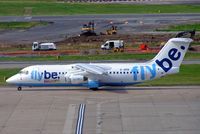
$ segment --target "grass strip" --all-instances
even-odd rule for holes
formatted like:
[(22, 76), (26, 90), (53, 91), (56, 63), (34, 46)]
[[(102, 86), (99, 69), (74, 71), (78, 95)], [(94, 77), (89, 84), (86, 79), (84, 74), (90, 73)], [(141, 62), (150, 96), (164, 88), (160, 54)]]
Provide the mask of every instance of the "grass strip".
[[(11, 57), (0, 57), (0, 61), (88, 61), (105, 60), (148, 60), (153, 58), (156, 54), (149, 53), (141, 54), (136, 54), (118, 53), (111, 53), (113, 54), (97, 55), (60, 55), (58, 59), (58, 56), (31, 56)], [(185, 59), (200, 59), (200, 53), (186, 53)]]
[(157, 29), (156, 31), (164, 31), (168, 32), (175, 31), (184, 31), (191, 30), (195, 29), (196, 31), (200, 31), (200, 23), (197, 23), (193, 24), (186, 24), (176, 25), (172, 25), (166, 28)]
[(17, 71), (18, 73), (20, 69), (16, 68), (12, 69), (0, 69), (0, 85), (6, 85), (6, 84), (5, 80), (10, 77), (17, 73)]
[(199, 13), (200, 11), (200, 5), (149, 5), (145, 5), (125, 4), (104, 4), (84, 3), (67, 3), (47, 2), (17, 2), (1, 1), (0, 4), (0, 15), (3, 16), (13, 16), (34, 15), (64, 15), (85, 14), (130, 14), (135, 13), (142, 14), (163, 13)]
[[(170, 85), (200, 85), (200, 66), (199, 64), (194, 64), (190, 65), (181, 65), (180, 72), (180, 73), (172, 75), (169, 75), (160, 79), (159, 79), (152, 81), (146, 82), (142, 84), (139, 84), (139, 86), (153, 86)], [(15, 68), (17, 69), (0, 69), (0, 85), (6, 85), (5, 80), (7, 78), (17, 73), (20, 69)]]

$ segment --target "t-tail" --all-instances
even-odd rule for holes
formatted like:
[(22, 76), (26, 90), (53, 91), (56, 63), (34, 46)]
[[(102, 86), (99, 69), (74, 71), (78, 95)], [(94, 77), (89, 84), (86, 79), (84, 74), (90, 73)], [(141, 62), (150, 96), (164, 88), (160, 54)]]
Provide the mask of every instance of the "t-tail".
[(190, 44), (193, 40), (190, 38), (173, 38), (169, 40), (155, 57), (149, 62), (153, 63), (151, 62), (155, 63), (163, 70), (164, 74), (171, 74), (178, 73), (179, 71), (180, 66), (187, 51)]

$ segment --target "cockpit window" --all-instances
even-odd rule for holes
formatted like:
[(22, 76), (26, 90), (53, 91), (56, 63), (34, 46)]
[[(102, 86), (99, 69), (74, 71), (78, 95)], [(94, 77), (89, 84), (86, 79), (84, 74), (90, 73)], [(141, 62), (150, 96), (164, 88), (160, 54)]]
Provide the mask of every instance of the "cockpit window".
[(26, 74), (27, 76), (28, 72), (29, 71), (23, 70), (19, 71), (19, 74)]

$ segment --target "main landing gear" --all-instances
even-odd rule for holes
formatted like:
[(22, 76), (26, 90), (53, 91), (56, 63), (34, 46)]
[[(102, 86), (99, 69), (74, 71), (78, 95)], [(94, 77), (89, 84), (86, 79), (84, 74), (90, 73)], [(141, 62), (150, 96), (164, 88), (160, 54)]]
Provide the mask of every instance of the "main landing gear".
[(19, 86), (17, 89), (19, 91), (23, 90), (21, 89), (23, 88)]
[(97, 88), (90, 88), (91, 90), (96, 91), (99, 89)]

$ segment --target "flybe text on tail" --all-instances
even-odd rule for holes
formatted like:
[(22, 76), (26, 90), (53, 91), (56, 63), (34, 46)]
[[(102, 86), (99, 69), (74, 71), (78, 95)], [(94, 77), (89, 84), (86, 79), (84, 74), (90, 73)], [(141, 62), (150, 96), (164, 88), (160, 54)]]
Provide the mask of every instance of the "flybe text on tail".
[[(157, 59), (155, 62), (166, 72), (168, 72), (173, 66), (173, 61), (178, 61), (180, 58), (182, 54), (177, 48), (172, 48), (168, 51), (168, 55), (166, 56), (169, 56), (160, 60)], [(185, 46), (180, 46), (180, 49), (185, 50)]]

